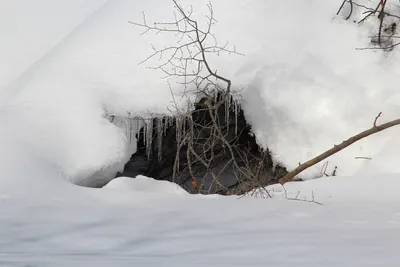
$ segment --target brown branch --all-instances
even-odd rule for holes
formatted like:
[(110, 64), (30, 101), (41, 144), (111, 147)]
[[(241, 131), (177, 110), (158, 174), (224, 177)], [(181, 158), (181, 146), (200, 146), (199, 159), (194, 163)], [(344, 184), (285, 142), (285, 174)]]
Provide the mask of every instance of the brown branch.
[(374, 121), (373, 127), (376, 127), (377, 125), (377, 121), (381, 115), (382, 113), (381, 111), (376, 117)]
[[(186, 112), (180, 109), (175, 99), (170, 85), (170, 90), (173, 97), (175, 122), (177, 151), (175, 157), (173, 167), (173, 181), (182, 184), (188, 182), (183, 178), (188, 174), (193, 181), (199, 182), (197, 193), (209, 193), (216, 187), (223, 192), (228, 192), (229, 188), (225, 187), (219, 180), (228, 169), (232, 169), (234, 175), (237, 179), (239, 184), (243, 182), (253, 182), (255, 187), (262, 187), (261, 180), (264, 167), (261, 163), (255, 171), (253, 159), (242, 161), (248, 151), (241, 151), (237, 145), (239, 135), (231, 136), (229, 130), (232, 95), (231, 80), (214, 70), (208, 59), (209, 54), (231, 53), (242, 55), (236, 51), (235, 45), (231, 50), (229, 42), (219, 45), (211, 30), (212, 26), (216, 22), (212, 5), (208, 4), (208, 14), (206, 18), (207, 27), (200, 28), (200, 24), (192, 17), (192, 10), (186, 11), (176, 0), (172, 0), (175, 10), (174, 14), (175, 20), (171, 22), (159, 22), (148, 24), (145, 14), (141, 23), (128, 22), (144, 29), (144, 34), (150, 32), (172, 34), (179, 37), (179, 41), (174, 45), (157, 48), (152, 45), (152, 53), (139, 64), (150, 63), (151, 69), (160, 70), (168, 77), (175, 77), (177, 84), (185, 86), (181, 101), (186, 96), (188, 104), (188, 111), (194, 107), (197, 114), (203, 113), (203, 118), (193, 119), (193, 112)], [(206, 99), (200, 108), (194, 103), (189, 93)], [(180, 152), (186, 152), (186, 162), (180, 162)], [(205, 188), (205, 182), (212, 175), (212, 183)], [(203, 178), (199, 177), (199, 168), (204, 169)], [(228, 160), (224, 166), (217, 163), (221, 160)], [(155, 66), (150, 60), (160, 60)], [(221, 116), (222, 109), (226, 114)]]
[(379, 30), (378, 35), (378, 43), (381, 47), (382, 42), (381, 41), (382, 30), (384, 17), (385, 15), (385, 10), (384, 10), (386, 5), (386, 1), (388, 0), (382, 0), (381, 4), (382, 8), (380, 13), (379, 13), (378, 17), (380, 20)]
[[(184, 82), (177, 82), (185, 85), (185, 91), (187, 85), (196, 83), (196, 79), (200, 77), (203, 70), (207, 72), (206, 78), (212, 78), (222, 81), (227, 85), (225, 89), (228, 94), (231, 90), (231, 80), (224, 77), (211, 68), (207, 59), (207, 54), (225, 52), (229, 54), (234, 53), (234, 54), (243, 55), (236, 51), (235, 46), (232, 50), (227, 48), (228, 43), (222, 46), (219, 46), (215, 37), (211, 31), (211, 27), (216, 21), (214, 17), (214, 12), (211, 3), (207, 5), (209, 13), (207, 20), (207, 26), (204, 30), (199, 27), (197, 21), (192, 18), (192, 9), (187, 13), (183, 8), (176, 0), (172, 0), (177, 11), (175, 15), (175, 21), (169, 22), (156, 22), (153, 24), (148, 24), (146, 18), (145, 13), (143, 13), (143, 23), (129, 21), (129, 23), (145, 29), (142, 34), (152, 31), (159, 33), (171, 33), (180, 36), (179, 46), (170, 46), (159, 50), (152, 45), (153, 53), (139, 63), (142, 64), (147, 62), (157, 56), (164, 62), (155, 67), (149, 67), (152, 69), (158, 69), (165, 73), (167, 77), (174, 76), (178, 78), (182, 78)], [(162, 59), (164, 55), (168, 55), (166, 59)], [(188, 69), (190, 64), (193, 70)]]
[(359, 157), (355, 157), (355, 159), (361, 159), (372, 160), (372, 158), (370, 157), (363, 157), (357, 156)]
[(357, 23), (360, 24), (364, 21), (369, 17), (374, 14), (378, 11), (380, 6), (381, 6), (381, 2), (380, 0), (377, 6), (374, 10), (370, 11), (368, 11), (368, 15), (367, 15), (362, 19)]
[(301, 199), (299, 198), (300, 192), (301, 191), (298, 191), (296, 197), (292, 198), (290, 198), (288, 197), (286, 189), (284, 188), (285, 193), (286, 197), (286, 200), (300, 201), (303, 202), (314, 203), (320, 205), (324, 205), (321, 202), (315, 201), (314, 194), (313, 190), (312, 192), (312, 196), (311, 200), (307, 200), (305, 197), (305, 199)]
[(350, 19), (351, 16), (353, 12), (353, 7), (354, 9), (353, 5), (353, 1), (351, 0), (349, 0), (350, 6), (350, 11), (347, 17), (346, 16), (346, 20)]
[[(394, 23), (394, 29), (388, 28), (389, 26), (385, 27), (386, 17), (392, 17), (400, 19), (400, 16), (387, 12), (387, 5), (389, 5), (387, 0), (377, 0), (377, 4), (375, 8), (372, 8), (366, 5), (360, 4), (352, 0), (343, 0), (342, 4), (336, 14), (337, 16), (342, 12), (345, 5), (349, 3), (350, 9), (348, 16), (346, 16), (345, 20), (350, 19), (353, 13), (354, 7), (360, 8), (365, 11), (361, 13), (365, 16), (357, 22), (361, 24), (365, 21), (372, 16), (377, 17), (379, 23), (376, 35), (372, 36), (371, 43), (378, 47), (355, 48), (358, 50), (370, 50), (368, 49), (376, 50), (392, 51), (399, 43), (394, 44), (392, 39), (396, 33), (396, 27), (398, 23)], [(386, 34), (390, 30), (392, 34)]]
[(346, 2), (346, 0), (344, 0), (341, 5), (339, 9), (336, 14), (337, 15), (339, 15), (341, 10), (342, 10)]
[(353, 12), (353, 0), (344, 0), (341, 5), (339, 9), (336, 14), (337, 15), (339, 15), (344, 6), (346, 2), (349, 2), (350, 6), (350, 10), (349, 13), (345, 19), (346, 20), (350, 19), (351, 16)]
[[(391, 121), (378, 126), (374, 123), (373, 127), (358, 134), (342, 142), (341, 144), (337, 145), (323, 153), (301, 165), (296, 168), (287, 174), (282, 178), (278, 181), (282, 185), (290, 181), (297, 175), (303, 171), (316, 164), (338, 152), (356, 142), (360, 140), (373, 134), (377, 133), (386, 129), (400, 124), (400, 118), (395, 120)], [(377, 120), (379, 116), (375, 119)]]

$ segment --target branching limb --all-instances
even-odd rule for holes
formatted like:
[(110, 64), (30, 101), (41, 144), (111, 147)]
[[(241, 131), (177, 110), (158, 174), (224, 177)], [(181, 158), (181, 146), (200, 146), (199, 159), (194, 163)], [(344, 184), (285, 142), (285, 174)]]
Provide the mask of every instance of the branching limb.
[[(148, 63), (153, 60), (157, 61), (156, 65), (149, 68), (163, 71), (166, 77), (175, 78), (177, 84), (184, 86), (184, 93), (181, 100), (186, 97), (189, 112), (181, 109), (174, 96), (170, 85), (169, 87), (173, 98), (174, 110), (170, 112), (175, 116), (176, 144), (177, 149), (173, 166), (173, 180), (183, 186), (190, 181), (196, 181), (196, 193), (211, 193), (212, 190), (227, 194), (229, 189), (222, 184), (220, 179), (225, 175), (233, 175), (239, 185), (245, 182), (252, 183), (253, 188), (264, 188), (265, 184), (261, 182), (264, 175), (264, 153), (258, 153), (259, 158), (251, 156), (249, 150), (238, 144), (237, 116), (233, 122), (229, 115), (238, 116), (237, 102), (233, 102), (232, 81), (213, 68), (209, 61), (210, 54), (218, 54), (223, 53), (240, 55), (234, 45), (231, 49), (229, 43), (218, 44), (217, 40), (212, 31), (212, 26), (216, 22), (212, 5), (208, 4), (208, 15), (205, 20), (207, 25), (203, 28), (192, 16), (193, 12), (192, 7), (188, 12), (180, 6), (176, 0), (172, 0), (175, 6), (175, 13), (174, 20), (170, 22), (157, 22), (149, 25), (144, 12), (142, 23), (129, 22), (134, 25), (144, 29), (143, 34), (151, 32), (173, 35), (178, 39), (175, 44), (161, 48), (152, 46), (152, 53), (139, 64)], [(193, 103), (192, 93), (202, 98), (200, 102)], [(229, 130), (232, 123), (234, 123), (234, 132)], [(271, 197), (266, 190), (263, 194)], [(191, 111), (191, 107), (195, 107), (195, 111)], [(255, 168), (258, 160), (259, 165)]]
[(231, 80), (217, 73), (217, 71), (212, 69), (207, 58), (207, 54), (224, 52), (241, 55), (233, 45), (232, 49), (228, 48), (228, 42), (223, 45), (218, 45), (216, 38), (211, 31), (211, 27), (216, 21), (214, 17), (214, 11), (210, 2), (207, 6), (209, 14), (206, 18), (207, 26), (204, 30), (200, 28), (197, 21), (192, 18), (192, 8), (187, 12), (178, 4), (176, 0), (172, 0), (176, 9), (175, 20), (170, 22), (156, 22), (152, 25), (147, 22), (145, 14), (143, 12), (143, 23), (128, 21), (132, 24), (146, 29), (142, 34), (152, 31), (156, 33), (170, 33), (179, 38), (176, 45), (159, 49), (152, 45), (153, 53), (138, 64), (143, 64), (156, 57), (157, 59), (162, 61), (162, 63), (150, 68), (154, 69), (158, 69), (165, 73), (167, 77), (175, 77), (181, 79), (180, 83), (186, 86), (190, 84), (200, 85), (198, 81), (209, 81), (211, 77), (226, 84), (225, 90), (229, 93), (231, 90)]
[(376, 121), (380, 116), (381, 112), (375, 119), (373, 127), (354, 136), (342, 142), (341, 144), (337, 145), (323, 153), (312, 159), (302, 164), (287, 174), (282, 178), (278, 181), (282, 185), (290, 181), (297, 175), (303, 171), (316, 164), (338, 152), (356, 142), (364, 138), (389, 128), (400, 124), (400, 119), (395, 120), (385, 123), (381, 125), (376, 125)]

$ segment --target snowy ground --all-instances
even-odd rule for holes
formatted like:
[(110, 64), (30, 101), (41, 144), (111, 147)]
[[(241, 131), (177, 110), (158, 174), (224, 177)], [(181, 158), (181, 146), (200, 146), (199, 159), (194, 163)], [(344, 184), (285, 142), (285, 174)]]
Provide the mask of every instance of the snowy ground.
[(147, 189), (141, 180), (138, 187), (132, 179), (98, 190), (67, 186), (53, 186), (53, 192), (7, 194), (0, 190), (0, 266), (197, 266), (397, 266), (399, 258), (397, 244), (400, 237), (400, 211), (398, 192), (399, 176), (381, 177), (335, 178), (290, 184), (286, 187), (291, 198), (301, 191), (299, 199), (310, 198), (313, 190), (315, 200), (321, 202), (323, 206), (312, 203), (285, 200), (280, 188), (275, 188), (275, 199), (263, 199), (227, 197), (203, 197), (181, 194), (176, 185), (147, 183)]
[[(363, 141), (329, 159), (328, 173), (337, 165), (339, 177), (287, 184), (288, 201), (281, 186), (269, 187), (273, 199), (263, 199), (189, 195), (168, 183), (158, 183), (144, 178), (115, 180), (103, 189), (92, 189), (75, 186), (66, 181), (91, 184), (108, 179), (121, 169), (134, 145), (130, 145), (125, 130), (117, 127), (104, 118), (106, 112), (124, 116), (166, 112), (172, 98), (165, 80), (159, 79), (160, 74), (137, 64), (151, 52), (150, 44), (162, 46), (175, 40), (164, 36), (140, 35), (141, 31), (126, 21), (142, 19), (142, 11), (146, 11), (148, 21), (172, 18), (172, 3), (164, 0), (133, 1), (91, 0), (13, 0), (0, 4), (0, 141), (0, 266), (185, 266), (399, 266), (397, 243), (400, 237), (399, 156), (399, 129), (392, 129)], [(220, 73), (232, 78), (236, 89), (243, 89), (243, 106), (261, 144), (272, 148), (275, 160), (293, 167), (363, 129), (370, 128), (376, 115), (383, 111), (382, 122), (400, 115), (398, 80), (400, 69), (397, 49), (388, 54), (374, 51), (355, 51), (356, 47), (367, 47), (377, 22), (370, 21), (359, 27), (352, 22), (333, 17), (342, 1), (323, 0), (245, 0), (239, 1), (213, 0), (216, 18), (215, 33), (222, 42), (231, 41), (246, 57), (226, 56), (214, 57), (209, 60)], [(206, 1), (182, 0), (182, 5), (193, 4), (197, 18), (204, 18)], [(321, 169), (321, 164), (305, 173), (306, 178), (317, 175)], [(172, 92), (179, 97), (182, 89), (175, 84)], [(373, 160), (354, 160), (359, 155)], [(299, 201), (313, 199), (321, 204)], [(391, 6), (390, 11), (397, 12), (396, 6)]]
[[(152, 52), (151, 45), (162, 47), (175, 44), (177, 37), (157, 34), (139, 35), (144, 31), (127, 21), (142, 22), (142, 11), (146, 12), (147, 22), (173, 19), (173, 2), (160, 0), (138, 1), (123, 0), (117, 1), (93, 0), (88, 1), (38, 0), (33, 6), (28, 0), (20, 0), (0, 4), (0, 29), (3, 36), (0, 46), (0, 112), (8, 116), (17, 109), (21, 127), (25, 124), (31, 133), (25, 135), (25, 141), (36, 147), (35, 151), (58, 168), (65, 178), (77, 183), (99, 178), (105, 169), (110, 174), (121, 168), (128, 157), (126, 139), (123, 133), (102, 118), (106, 112), (123, 116), (147, 116), (151, 113), (168, 113), (172, 99), (166, 80), (160, 79), (164, 74), (137, 64)], [(210, 64), (221, 74), (232, 79), (234, 88), (243, 91), (243, 106), (260, 143), (273, 151), (275, 160), (291, 168), (322, 152), (352, 135), (371, 126), (376, 115), (382, 111), (381, 122), (397, 118), (400, 110), (397, 82), (400, 70), (397, 49), (389, 54), (370, 50), (358, 51), (354, 48), (369, 46), (371, 34), (376, 31), (377, 23), (371, 19), (361, 26), (343, 20), (343, 16), (334, 16), (342, 1), (299, 1), (245, 0), (227, 4), (225, 0), (214, 0), (213, 4), (215, 17), (219, 22), (212, 27), (220, 43), (229, 42), (246, 56), (228, 55), (210, 56)], [(400, 171), (399, 157), (394, 156), (400, 148), (399, 129), (392, 129), (362, 141), (329, 159), (328, 174), (336, 167), (339, 175), (370, 174)], [(207, 1), (181, 0), (183, 6), (193, 5), (194, 17), (204, 23)], [(306, 178), (318, 175), (325, 161), (303, 173)], [(182, 88), (170, 79), (176, 99), (180, 99)], [(392, 14), (400, 13), (399, 7), (387, 5)], [(354, 19), (361, 17), (361, 10), (354, 9)], [(354, 157), (369, 157), (373, 160), (358, 160)], [(49, 141), (37, 142), (38, 137)], [(368, 5), (369, 1), (359, 0)]]

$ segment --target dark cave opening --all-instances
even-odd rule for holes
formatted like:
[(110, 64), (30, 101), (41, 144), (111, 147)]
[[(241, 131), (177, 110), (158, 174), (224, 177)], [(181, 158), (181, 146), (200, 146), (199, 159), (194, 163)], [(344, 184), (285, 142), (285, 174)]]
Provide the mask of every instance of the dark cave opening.
[(194, 105), (194, 110), (184, 116), (176, 117), (162, 117), (149, 119), (152, 127), (141, 127), (136, 135), (137, 143), (137, 150), (126, 164), (122, 173), (118, 173), (116, 177), (124, 176), (131, 177), (142, 175), (159, 180), (167, 180), (175, 183), (191, 193), (234, 195), (240, 195), (259, 187), (276, 183), (287, 172), (285, 168), (273, 165), (270, 151), (260, 147), (251, 131), (251, 126), (247, 122), (242, 107), (231, 98), (221, 101), (222, 96), (220, 94), (213, 98), (204, 97)]

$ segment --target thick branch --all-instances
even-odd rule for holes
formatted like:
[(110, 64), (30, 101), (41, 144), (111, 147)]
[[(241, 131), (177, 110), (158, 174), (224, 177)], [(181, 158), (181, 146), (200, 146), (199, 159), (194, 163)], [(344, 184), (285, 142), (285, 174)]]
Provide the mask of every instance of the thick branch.
[(294, 177), (303, 171), (316, 164), (347, 147), (356, 142), (360, 140), (373, 134), (377, 133), (386, 129), (400, 124), (400, 119), (397, 119), (378, 126), (376, 126), (376, 120), (373, 127), (354, 136), (344, 141), (339, 145), (335, 145), (334, 147), (314, 158), (299, 166), (287, 174), (279, 180), (279, 183), (283, 185), (287, 182), (291, 181)]

